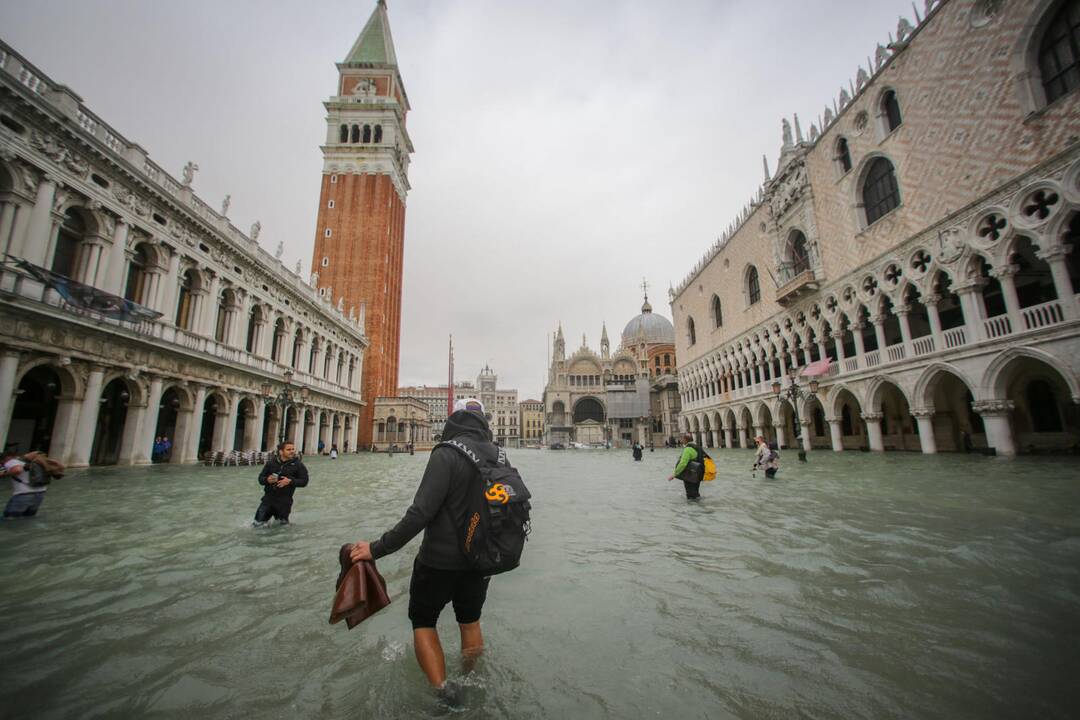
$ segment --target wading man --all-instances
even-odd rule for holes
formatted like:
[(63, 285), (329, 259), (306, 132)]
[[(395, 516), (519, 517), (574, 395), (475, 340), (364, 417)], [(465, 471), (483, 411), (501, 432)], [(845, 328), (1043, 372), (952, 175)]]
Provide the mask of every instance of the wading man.
[(264, 526), (275, 516), (281, 524), (288, 524), (295, 488), (307, 486), (309, 481), (308, 471), (297, 455), (294, 443), (290, 441), (279, 443), (276, 453), (270, 457), (258, 477), (258, 483), (264, 487), (264, 494), (255, 515), (253, 526)]
[[(351, 556), (353, 561), (377, 559), (399, 550), (423, 529), (424, 536), (413, 566), (408, 614), (413, 628), (415, 652), (419, 664), (431, 684), (437, 688), (444, 687), (446, 676), (444, 653), (436, 628), (438, 618), (447, 603), (452, 603), (459, 626), (466, 673), (470, 670), (484, 648), (480, 621), (490, 578), (472, 569), (459, 544), (458, 527), (468, 515), (470, 489), (476, 492), (477, 468), (463, 453), (448, 445), (438, 445), (433, 451), (412, 504), (398, 523), (375, 542), (356, 542)], [(481, 403), (474, 399), (457, 400), (444, 428), (443, 441), (465, 446), (482, 461), (498, 462), (499, 450), (491, 440), (491, 432)]]

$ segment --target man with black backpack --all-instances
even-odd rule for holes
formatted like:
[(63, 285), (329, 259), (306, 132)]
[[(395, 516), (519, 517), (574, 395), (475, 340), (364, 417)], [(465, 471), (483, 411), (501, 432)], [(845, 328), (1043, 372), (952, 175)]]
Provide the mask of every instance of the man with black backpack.
[(668, 479), (669, 482), (677, 477), (683, 481), (687, 500), (700, 500), (699, 487), (705, 475), (704, 457), (708, 457), (700, 447), (693, 442), (692, 434), (686, 433), (683, 437), (684, 447), (673, 473)]
[(467, 672), (483, 651), (483, 638), (479, 622), (491, 576), (517, 567), (528, 530), (529, 493), (503, 450), (495, 445), (481, 401), (472, 398), (458, 400), (444, 426), (443, 441), (434, 447), (414, 500), (400, 521), (373, 543), (355, 542), (351, 557), (354, 562), (380, 558), (400, 550), (423, 529), (424, 536), (413, 566), (408, 614), (414, 631), (414, 648), (418, 663), (432, 685), (441, 689), (446, 681), (445, 657), (435, 625), (442, 610), (452, 602), (461, 637), (461, 647)]
[(51, 478), (42, 465), (27, 458), (20, 458), (15, 451), (16, 445), (12, 444), (5, 447), (2, 456), (3, 469), (1, 474), (12, 479), (12, 495), (4, 510), (4, 518), (31, 517), (35, 516), (43, 501), (44, 495)]

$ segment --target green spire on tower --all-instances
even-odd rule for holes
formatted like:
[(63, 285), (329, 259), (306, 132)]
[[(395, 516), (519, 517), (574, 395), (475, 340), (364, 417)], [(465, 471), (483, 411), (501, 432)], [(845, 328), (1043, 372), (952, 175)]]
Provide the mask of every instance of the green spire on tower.
[(391, 35), (385, 0), (378, 0), (376, 7), (368, 21), (345, 59), (346, 64), (356, 63), (386, 65), (396, 66), (396, 55)]

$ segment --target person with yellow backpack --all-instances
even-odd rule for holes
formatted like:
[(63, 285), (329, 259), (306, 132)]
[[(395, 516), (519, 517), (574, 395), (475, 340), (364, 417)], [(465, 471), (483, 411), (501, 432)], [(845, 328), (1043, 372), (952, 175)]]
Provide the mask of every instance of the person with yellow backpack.
[(683, 481), (687, 499), (692, 500), (698, 500), (700, 496), (699, 490), (701, 482), (714, 480), (716, 473), (716, 467), (714, 462), (708, 454), (694, 442), (691, 434), (687, 433), (683, 435), (684, 448), (673, 474), (667, 478), (669, 482), (677, 477)]

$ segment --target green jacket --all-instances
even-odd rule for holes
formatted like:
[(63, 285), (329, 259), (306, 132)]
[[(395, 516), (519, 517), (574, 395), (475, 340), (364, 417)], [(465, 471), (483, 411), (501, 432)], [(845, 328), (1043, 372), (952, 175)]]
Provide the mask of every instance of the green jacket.
[(685, 478), (681, 476), (686, 472), (689, 463), (698, 460), (700, 453), (694, 444), (688, 444), (684, 449), (676, 466), (674, 472), (675, 476), (685, 480), (693, 480), (690, 478)]

